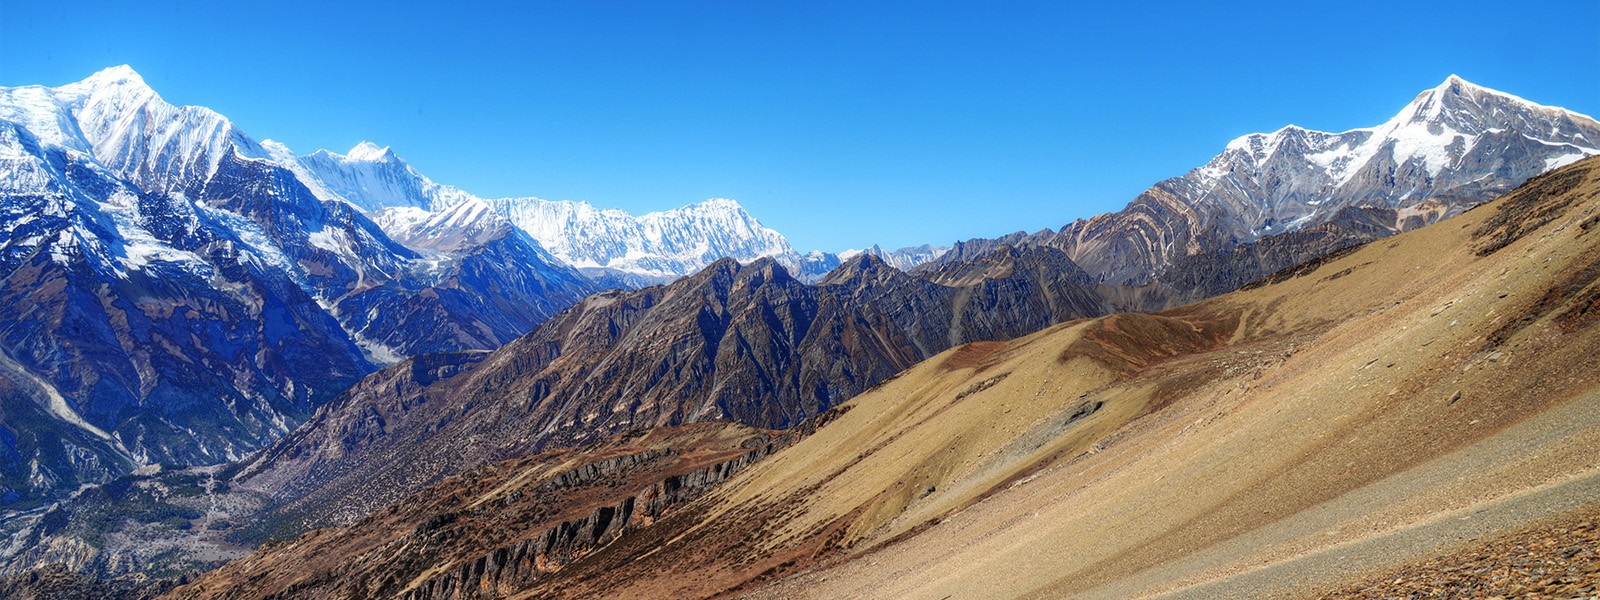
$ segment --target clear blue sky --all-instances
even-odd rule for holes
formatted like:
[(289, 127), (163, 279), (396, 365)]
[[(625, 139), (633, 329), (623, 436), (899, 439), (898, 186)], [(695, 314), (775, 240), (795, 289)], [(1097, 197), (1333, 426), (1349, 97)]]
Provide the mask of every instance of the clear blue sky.
[(735, 198), (800, 249), (838, 250), (877, 242), (890, 247), (1060, 226), (1074, 219), (1119, 208), (1151, 184), (1204, 163), (1234, 137), (1289, 124), (1334, 131), (1377, 124), (1453, 72), (1476, 83), (1594, 115), (1600, 108), (1600, 2), (1373, 2), (1269, 2), (1254, 4), (1107, 2), (1084, 8), (1068, 2), (538, 2), (483, 6), (471, 2), (385, 3), (300, 2), (61, 2), (0, 0), (0, 85), (68, 83), (112, 64), (130, 63), (167, 101), (217, 108), (257, 138), (277, 138), (303, 154), (321, 147), (344, 151), (363, 139), (390, 146), (428, 176), (484, 196), (533, 195), (646, 212), (718, 196)]

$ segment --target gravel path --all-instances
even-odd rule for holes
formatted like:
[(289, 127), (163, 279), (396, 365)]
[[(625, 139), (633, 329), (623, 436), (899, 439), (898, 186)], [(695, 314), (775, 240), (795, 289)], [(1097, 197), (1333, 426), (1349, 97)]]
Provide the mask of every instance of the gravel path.
[(1480, 544), (1467, 550), (1400, 568), (1369, 581), (1349, 586), (1323, 597), (1327, 599), (1342, 598), (1582, 598), (1589, 599), (1600, 598), (1600, 509), (1582, 515), (1546, 521), (1518, 532)]
[[(1577, 478), (1491, 503), (1465, 515), (1447, 518), (1247, 572), (1233, 577), (1189, 588), (1158, 597), (1175, 599), (1298, 597), (1305, 583), (1347, 580), (1352, 574), (1370, 573), (1410, 556), (1423, 556), (1479, 539), (1492, 538), (1499, 532), (1523, 528), (1529, 523), (1568, 515), (1600, 513), (1600, 473), (1591, 473)], [(1435, 597), (1424, 594), (1416, 595), (1418, 589), (1426, 589), (1427, 582), (1414, 580), (1376, 588), (1368, 594), (1358, 583), (1331, 597)], [(1498, 556), (1514, 553), (1512, 546), (1487, 553)], [(1593, 566), (1594, 547), (1592, 543), (1585, 555)], [(1445, 593), (1443, 597), (1474, 597), (1470, 594)], [(1428, 571), (1426, 567), (1417, 567), (1412, 576)], [(1412, 579), (1401, 573), (1397, 578)], [(1455, 577), (1470, 576), (1459, 572)], [(1574, 594), (1562, 598), (1582, 597)]]

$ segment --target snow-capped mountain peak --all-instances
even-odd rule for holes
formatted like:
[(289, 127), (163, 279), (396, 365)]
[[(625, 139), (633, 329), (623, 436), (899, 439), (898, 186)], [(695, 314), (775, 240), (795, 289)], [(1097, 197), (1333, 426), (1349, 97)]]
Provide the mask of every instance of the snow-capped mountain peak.
[(1548, 169), (1591, 155), (1600, 144), (1594, 132), (1600, 127), (1591, 117), (1556, 107), (1543, 106), (1506, 93), (1470, 83), (1453, 74), (1439, 86), (1423, 91), (1384, 124), (1337, 133), (1317, 131), (1290, 125), (1271, 133), (1249, 134), (1231, 141), (1221, 155), (1195, 173), (1213, 185), (1241, 168), (1256, 174), (1286, 166), (1283, 161), (1304, 163), (1328, 176), (1334, 186), (1351, 185), (1376, 160), (1393, 161), (1396, 166), (1415, 165), (1434, 178), (1456, 165), (1485, 140), (1514, 135), (1561, 148)]
[(369, 213), (387, 208), (410, 207), (439, 210), (475, 197), (452, 186), (437, 184), (417, 171), (387, 147), (363, 140), (344, 155), (323, 149), (304, 156), (297, 155), (286, 145), (271, 140), (262, 143), (274, 160), (290, 170), (320, 198), (347, 202)]
[(506, 236), (512, 229), (510, 222), (496, 213), (488, 203), (476, 198), (471, 198), (441, 210), (433, 212), (414, 207), (402, 207), (388, 208), (371, 213), (373, 220), (393, 239), (413, 249), (450, 252), (481, 246)]
[(609, 269), (653, 277), (669, 277), (690, 273), (725, 256), (747, 261), (762, 257), (787, 257), (792, 265), (799, 257), (781, 234), (762, 225), (735, 200), (716, 198), (670, 210), (635, 216), (617, 209), (599, 209), (586, 202), (553, 201), (536, 198), (512, 198), (487, 201), (498, 212), (535, 239), (557, 257), (582, 268)]
[(1159, 184), (1133, 203), (1172, 217), (1160, 239), (1143, 239), (1148, 235), (1128, 228), (1137, 218), (1122, 222), (1119, 213), (1073, 224), (1063, 234), (1073, 260), (1108, 281), (1141, 283), (1179, 257), (1209, 248), (1221, 248), (1321, 223), (1348, 207), (1403, 209), (1434, 199), (1446, 208), (1430, 213), (1437, 220), (1516, 187), (1530, 176), (1600, 153), (1600, 123), (1585, 115), (1533, 102), (1451, 76), (1435, 87), (1423, 91), (1382, 124), (1333, 134), (1289, 125), (1271, 133), (1241, 135), (1204, 166)]
[[(497, 347), (596, 289), (594, 284), (544, 252), (479, 200), (447, 202), (448, 188), (432, 185), (382, 147), (359, 145), (350, 157), (321, 154), (331, 166), (355, 165), (351, 179), (315, 179), (282, 143), (258, 143), (210, 108), (169, 105), (125, 65), (64, 86), (0, 87), (0, 296), (0, 330), (13, 332), (0, 357), (0, 377), (30, 388), (26, 397), (0, 394), (0, 429), (25, 433), (0, 443), (0, 496), (47, 497), (115, 477), (143, 463), (216, 464), (263, 446), (372, 369), (416, 354)], [(427, 253), (406, 248), (328, 188), (307, 185), (321, 180), (350, 185), (335, 190), (362, 199), (381, 192), (446, 207), (419, 219)], [(405, 197), (385, 183), (427, 185)]]
[(692, 205), (703, 209), (744, 213), (745, 209), (736, 199), (716, 197), (708, 199)]
[(167, 103), (130, 67), (124, 65), (105, 69), (81, 81), (53, 88), (38, 86), (0, 88), (0, 117), (24, 125), (46, 144), (92, 154), (97, 161), (148, 191), (193, 193), (215, 172), (220, 161), (236, 153), (243, 158), (266, 158), (266, 152), (225, 117), (207, 108), (196, 106), (177, 106)]

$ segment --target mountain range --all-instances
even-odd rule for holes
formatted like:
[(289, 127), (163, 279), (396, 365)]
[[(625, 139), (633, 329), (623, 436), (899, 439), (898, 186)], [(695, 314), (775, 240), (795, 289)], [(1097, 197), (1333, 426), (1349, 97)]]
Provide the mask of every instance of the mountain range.
[(1056, 249), (1031, 249), (998, 256), (967, 267), (978, 272), (943, 284), (905, 274), (870, 253), (857, 256), (814, 286), (795, 280), (772, 258), (743, 265), (729, 258), (669, 285), (593, 295), (495, 352), (419, 357), (377, 373), (325, 407), (300, 428), (247, 463), (233, 480), (239, 487), (272, 496), (301, 527), (341, 523), (381, 507), (435, 481), (494, 460), (596, 442), (629, 430), (710, 421), (730, 421), (765, 429), (785, 429), (807, 421), (914, 364), (955, 345), (971, 341), (1011, 339), (1059, 322), (1107, 313), (1087, 277)]
[[(114, 574), (148, 563), (118, 555), (142, 538), (84, 542), (73, 523), (72, 492), (109, 482), (116, 491), (166, 489), (134, 470), (200, 477), (184, 467), (229, 464), (202, 474), (251, 505), (249, 535), (214, 534), (236, 546), (328, 525), (349, 525), (420, 490), (497, 461), (603, 443), (636, 430), (728, 421), (764, 432), (818, 423), (846, 402), (953, 348), (1018, 339), (1053, 326), (1128, 311), (1158, 311), (1213, 297), (1303, 264), (1308, 270), (1354, 247), (1459, 214), (1551, 169), (1600, 153), (1600, 123), (1449, 77), (1378, 127), (1331, 134), (1293, 128), (1239, 138), (1205, 166), (1157, 184), (1120, 211), (1037, 233), (910, 248), (800, 254), (729, 199), (638, 216), (581, 203), (530, 198), (486, 199), (429, 180), (386, 148), (363, 142), (349, 152), (297, 155), (280, 143), (255, 141), (213, 110), (167, 104), (130, 69), (118, 66), (67, 86), (0, 88), (0, 208), (6, 216), (0, 263), (0, 499), (8, 512), (0, 525), (19, 542), (4, 550), (4, 572), (20, 572), (66, 554)], [(1133, 332), (1145, 346), (1190, 335), (1164, 326)]]

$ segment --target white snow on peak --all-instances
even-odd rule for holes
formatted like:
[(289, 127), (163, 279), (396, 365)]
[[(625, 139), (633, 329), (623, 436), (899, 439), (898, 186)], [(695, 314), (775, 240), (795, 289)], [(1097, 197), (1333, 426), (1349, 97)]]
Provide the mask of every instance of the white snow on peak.
[(125, 85), (134, 85), (148, 87), (141, 76), (130, 65), (124, 64), (103, 69), (82, 80), (79, 84), (87, 86)]
[(733, 211), (744, 211), (743, 207), (736, 199), (716, 197), (705, 200), (694, 205), (705, 209), (709, 209)]
[[(804, 260), (779, 233), (762, 225), (734, 199), (714, 198), (675, 209), (638, 215), (581, 202), (520, 198), (484, 199), (427, 178), (385, 146), (363, 140), (344, 154), (323, 150), (299, 156), (283, 143), (270, 140), (255, 142), (222, 115), (201, 106), (175, 106), (162, 100), (133, 69), (125, 65), (105, 69), (79, 82), (54, 88), (35, 86), (0, 89), (0, 118), (18, 123), (44, 143), (91, 155), (97, 162), (149, 192), (174, 195), (200, 189), (228, 157), (270, 161), (289, 170), (320, 200), (348, 202), (367, 213), (401, 244), (435, 247), (502, 235), (507, 224), (521, 230), (556, 257), (577, 266), (605, 268), (651, 276), (683, 276), (725, 256), (747, 261), (772, 256), (793, 269)], [(354, 241), (337, 239), (340, 232), (320, 232), (313, 243), (341, 252)], [(19, 170), (16, 177), (39, 175)]]
[(885, 249), (880, 245), (874, 244), (863, 250), (848, 250), (839, 254), (841, 260), (849, 260), (858, 255), (865, 254), (875, 256), (887, 264), (903, 271), (908, 271), (917, 266), (935, 260), (948, 251), (950, 247), (936, 247), (929, 245), (925, 245), (901, 248), (891, 251)]
[(1495, 97), (1527, 109), (1553, 116), (1573, 116), (1589, 121), (1596, 121), (1588, 115), (1560, 107), (1543, 105), (1513, 94), (1473, 83), (1455, 74), (1450, 74), (1440, 85), (1421, 93), (1413, 101), (1413, 105), (1424, 101), (1429, 97), (1441, 97), (1452, 92), (1478, 97)]
[(495, 223), (501, 223), (505, 222), (503, 218), (499, 217), (487, 203), (479, 199), (474, 198), (459, 203), (436, 214), (435, 218), (440, 227), (455, 228), (479, 224), (484, 222)]
[(1537, 132), (1548, 127), (1538, 121), (1579, 119), (1594, 120), (1560, 108), (1543, 106), (1513, 95), (1473, 84), (1452, 74), (1439, 86), (1423, 92), (1391, 119), (1378, 127), (1363, 131), (1370, 133), (1363, 142), (1348, 149), (1349, 159), (1333, 174), (1340, 184), (1348, 182), (1358, 168), (1390, 148), (1396, 164), (1419, 160), (1431, 176), (1436, 176), (1471, 150), (1481, 135), (1498, 133), (1509, 126), (1523, 132)]
[[(291, 170), (320, 198), (346, 201), (368, 212), (392, 238), (414, 248), (435, 250), (471, 239), (483, 239), (497, 230), (483, 219), (485, 209), (527, 234), (554, 257), (578, 267), (603, 268), (654, 277), (687, 275), (724, 256), (748, 261), (765, 256), (781, 257), (787, 266), (798, 265), (801, 258), (779, 233), (763, 226), (734, 199), (713, 198), (671, 210), (635, 215), (616, 209), (602, 209), (584, 201), (555, 201), (532, 197), (484, 199), (453, 187), (434, 183), (388, 149), (365, 141), (344, 155), (323, 150), (299, 157), (282, 144), (270, 141), (262, 144), (274, 159)], [(452, 235), (445, 230), (459, 226), (468, 229)]]
[(419, 207), (403, 206), (380, 209), (369, 214), (370, 218), (386, 233), (393, 237), (399, 232), (413, 231), (419, 228), (437, 215), (435, 213)]
[(388, 146), (380, 147), (370, 141), (362, 141), (342, 157), (348, 162), (381, 162), (393, 158), (392, 152)]
[(1465, 198), (1487, 193), (1486, 189), (1517, 185), (1530, 176), (1600, 152), (1600, 124), (1582, 114), (1533, 102), (1474, 84), (1452, 74), (1437, 86), (1422, 91), (1390, 118), (1376, 126), (1331, 133), (1289, 125), (1271, 133), (1255, 133), (1236, 138), (1206, 164), (1181, 177), (1159, 183), (1204, 215), (1198, 219), (1213, 231), (1243, 241), (1313, 225), (1347, 207), (1366, 206), (1400, 209), (1440, 196), (1456, 198), (1450, 210), (1463, 210)]

